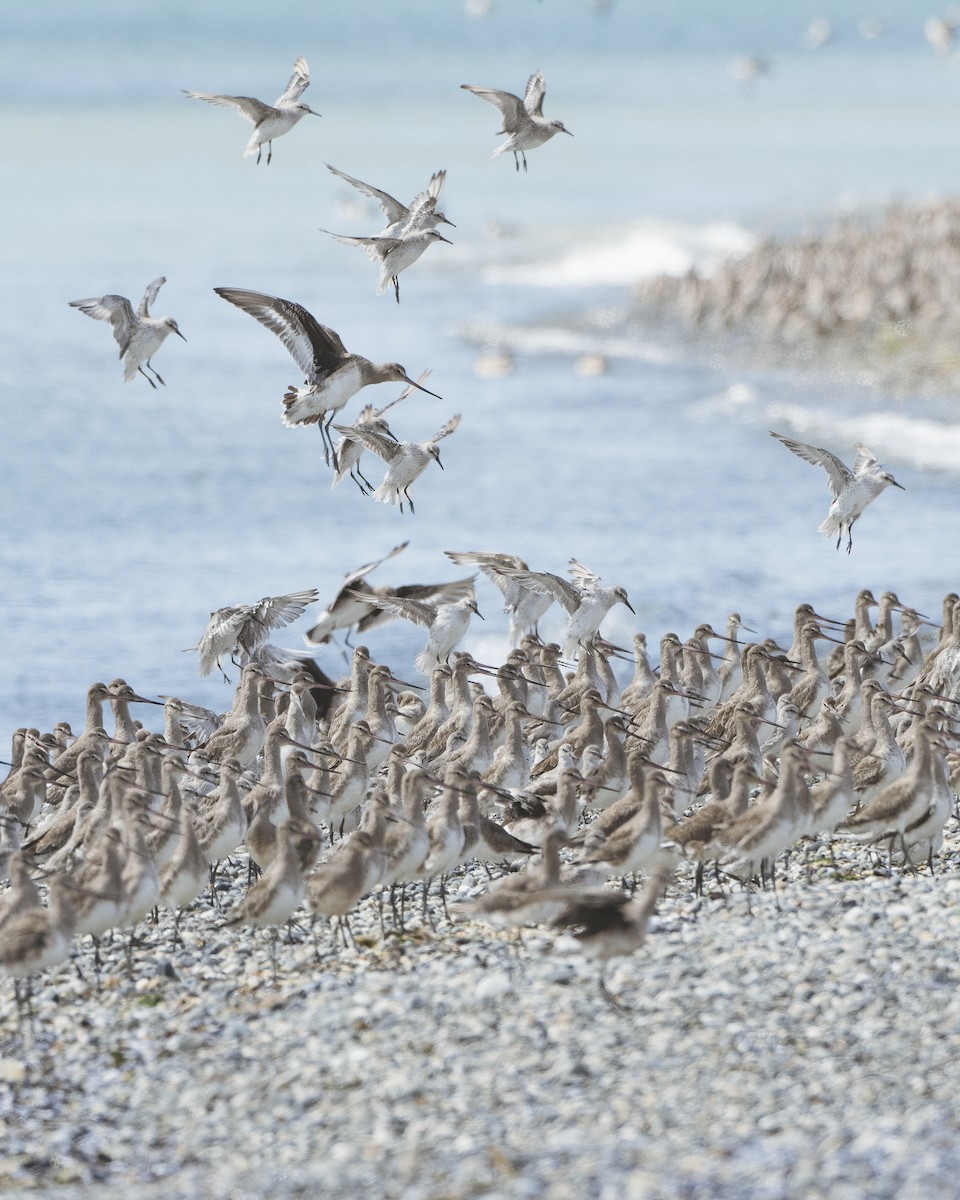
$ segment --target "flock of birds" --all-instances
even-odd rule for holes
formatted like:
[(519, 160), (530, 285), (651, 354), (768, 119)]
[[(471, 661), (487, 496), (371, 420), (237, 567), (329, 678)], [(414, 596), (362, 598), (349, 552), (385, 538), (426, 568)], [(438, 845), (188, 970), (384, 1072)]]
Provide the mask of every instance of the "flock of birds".
[[(774, 881), (777, 858), (800, 842), (826, 866), (835, 837), (882, 848), (912, 871), (938, 855), (960, 782), (960, 757), (954, 751), (960, 701), (960, 596), (946, 596), (940, 628), (889, 593), (860, 592), (849, 620), (834, 620), (799, 605), (790, 646), (756, 639), (734, 612), (722, 633), (701, 623), (684, 642), (673, 632), (661, 638), (658, 669), (651, 668), (644, 634), (634, 635), (632, 656), (601, 636), (603, 616), (628, 596), (572, 561), (570, 580), (533, 570), (510, 553), (449, 551), (452, 562), (473, 567), (499, 589), (510, 617), (511, 648), (501, 664), (485, 664), (457, 648), (476, 609), (475, 575), (435, 585), (372, 587), (367, 576), (405, 546), (352, 572), (307, 636), (315, 645), (393, 616), (415, 621), (429, 632), (417, 666), (429, 676), (427, 690), (402, 680), (356, 644), (348, 678), (332, 680), (308, 653), (282, 650), (267, 639), (317, 600), (313, 589), (217, 611), (195, 649), (206, 672), (230, 659), (241, 668), (232, 709), (219, 716), (178, 697), (144, 698), (121, 679), (89, 687), (83, 731), (17, 729), (10, 772), (0, 787), (0, 866), (9, 883), (0, 908), (0, 964), (14, 979), (21, 1012), (31, 1013), (29, 978), (73, 953), (77, 939), (90, 934), (99, 971), (99, 939), (113, 929), (133, 932), (159, 905), (174, 912), (173, 938), (189, 905), (221, 905), (216, 872), (221, 861), (241, 853), (250, 861), (250, 889), (224, 917), (226, 925), (270, 929), (274, 972), (278, 932), (301, 910), (334, 920), (334, 941), (351, 939), (350, 914), (371, 895), (378, 898), (381, 929), (405, 927), (410, 889), (420, 889), (420, 927), (446, 916), (508, 926), (544, 923), (572, 931), (585, 951), (600, 960), (600, 989), (615, 1004), (603, 978), (606, 961), (641, 944), (652, 910), (683, 858), (695, 866), (698, 891), (709, 868), (717, 880)], [(447, 909), (446, 880), (453, 872), (482, 863), (493, 881), (485, 894)], [(554, 601), (567, 610), (565, 644), (543, 642), (536, 625)], [(134, 722), (130, 707), (163, 704), (162, 734)], [(618, 658), (631, 660), (632, 676), (623, 684), (613, 670)], [(37, 873), (47, 879), (49, 902), (42, 906)], [(633, 896), (637, 872), (647, 876), (641, 895)], [(104, 727), (104, 704), (112, 706), (113, 730)]]
[[(670, 883), (681, 856), (696, 863), (698, 888), (708, 866), (746, 882), (772, 877), (778, 856), (799, 841), (836, 832), (862, 842), (887, 841), (909, 866), (937, 855), (953, 805), (950, 750), (960, 696), (960, 597), (947, 596), (937, 645), (922, 645), (927, 619), (885, 592), (873, 625), (871, 592), (861, 592), (850, 621), (832, 621), (800, 605), (791, 646), (741, 640), (747, 626), (733, 613), (723, 634), (701, 623), (686, 640), (666, 634), (653, 670), (643, 633), (634, 635), (632, 656), (603, 638), (600, 627), (613, 605), (632, 607), (626, 592), (571, 559), (568, 578), (535, 569), (511, 553), (447, 551), (471, 575), (434, 584), (373, 587), (368, 576), (405, 547), (352, 571), (305, 636), (312, 648), (396, 617), (423, 627), (427, 640), (415, 663), (428, 686), (406, 683), (357, 644), (348, 679), (331, 679), (310, 654), (279, 649), (267, 639), (318, 600), (315, 588), (216, 610), (195, 648), (203, 675), (233, 663), (241, 670), (231, 710), (218, 716), (179, 697), (142, 697), (122, 679), (88, 688), (84, 729), (17, 729), (0, 805), (0, 966), (14, 979), (19, 1014), (32, 1013), (30, 980), (67, 958), (89, 934), (99, 973), (101, 939), (115, 929), (134, 933), (159, 905), (174, 912), (173, 937), (192, 904), (220, 905), (218, 865), (238, 853), (250, 861), (249, 890), (224, 918), (227, 925), (270, 929), (274, 970), (277, 932), (301, 910), (332, 919), (346, 944), (353, 910), (371, 894), (380, 897), (380, 925), (405, 926), (408, 890), (421, 889), (420, 921), (435, 923), (432, 884), (447, 915), (445, 880), (468, 863), (502, 868), (486, 893), (453, 913), (501, 926), (545, 922), (567, 929), (602, 963), (639, 945), (658, 897)], [(455, 415), (427, 442), (398, 442), (383, 415), (427, 378), (347, 352), (337, 334), (295, 302), (244, 289), (214, 289), (278, 336), (305, 376), (283, 396), (285, 424), (318, 424), (336, 484), (349, 474), (361, 491), (414, 510), (409, 488), (460, 421)], [(334, 174), (378, 201), (388, 224), (376, 237), (350, 237), (379, 263), (381, 292), (421, 255), (449, 220), (437, 209), (444, 171), (407, 205), (331, 167)], [(141, 373), (154, 388), (163, 382), (150, 360), (178, 323), (150, 316), (163, 277), (150, 284), (136, 313), (127, 298), (111, 295), (71, 302), (88, 316), (111, 322), (128, 382)], [(826, 470), (834, 502), (822, 531), (841, 540), (873, 498), (895, 481), (862, 446), (852, 470), (827, 451), (774, 434), (793, 452)], [(235, 109), (255, 126), (244, 153), (272, 161), (272, 142), (314, 111), (301, 101), (310, 76), (300, 57), (286, 89), (273, 106), (248, 97), (189, 92), (187, 96)], [(543, 116), (544, 81), (537, 71), (523, 96), (463, 85), (501, 111), (505, 151), (526, 169), (526, 152), (567, 129)], [(500, 664), (483, 664), (459, 647), (478, 611), (477, 572), (497, 587), (509, 618), (509, 652)], [(352, 425), (333, 425), (337, 413), (366, 385), (405, 382), (402, 396), (378, 410), (368, 405)], [(561, 642), (543, 642), (537, 626), (554, 603), (567, 615)], [(163, 732), (153, 732), (130, 716), (134, 705), (163, 705)], [(376, 489), (359, 470), (364, 449), (386, 461), (387, 475)], [(647, 875), (641, 895), (605, 884)], [(630, 682), (618, 683), (614, 662), (631, 660)], [(838, 643), (825, 659), (817, 651), (824, 640)]]
[[(461, 415), (453, 415), (428, 441), (397, 441), (383, 415), (387, 408), (365, 407), (354, 424), (333, 426), (336, 416), (364, 386), (400, 380), (410, 388), (441, 398), (410, 377), (399, 363), (377, 363), (347, 350), (338, 334), (297, 302), (243, 288), (217, 287), (215, 293), (253, 317), (278, 337), (304, 375), (303, 386), (290, 385), (283, 397), (283, 423), (290, 427), (316, 424), (323, 440), (325, 462), (334, 469), (334, 486), (348, 473), (363, 491), (381, 502), (415, 508), (408, 489), (432, 460), (442, 466), (436, 444), (457, 429)], [(378, 203), (388, 225), (376, 236), (331, 235), (343, 242), (361, 247), (380, 266), (379, 293), (392, 282), (397, 302), (400, 298), (399, 275), (419, 259), (430, 244), (449, 241), (435, 227), (454, 224), (436, 207), (447, 172), (435, 171), (427, 186), (408, 204), (327, 164), (332, 173)], [(139, 373), (154, 387), (164, 382), (150, 362), (171, 332), (186, 340), (174, 319), (149, 315), (165, 276), (150, 283), (135, 313), (129, 298), (114, 294), (69, 302), (92, 319), (110, 321), (128, 383)], [(310, 82), (307, 61), (301, 56), (296, 60), (286, 89), (272, 106), (252, 97), (186, 91), (186, 96), (235, 110), (255, 127), (243, 154), (272, 161), (272, 141), (293, 129), (306, 114), (320, 116), (301, 99)], [(461, 85), (496, 106), (503, 117), (500, 132), (507, 136), (494, 153), (513, 152), (517, 167), (527, 168), (525, 151), (542, 145), (558, 132), (570, 133), (561, 122), (543, 117), (545, 82), (539, 70), (530, 77), (523, 99), (501, 90)], [(387, 467), (382, 484), (375, 489), (358, 471), (358, 460), (365, 449), (381, 458)], [(331, 427), (341, 434), (340, 448), (333, 445)]]

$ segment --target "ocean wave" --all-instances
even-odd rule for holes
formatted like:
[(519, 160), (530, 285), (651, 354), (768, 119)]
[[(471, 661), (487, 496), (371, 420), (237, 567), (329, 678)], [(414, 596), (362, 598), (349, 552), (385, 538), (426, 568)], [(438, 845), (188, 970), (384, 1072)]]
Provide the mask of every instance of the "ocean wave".
[(702, 274), (708, 275), (724, 260), (746, 254), (755, 244), (756, 238), (741, 226), (726, 222), (713, 222), (701, 225), (649, 218), (634, 225), (627, 231), (584, 246), (582, 242), (564, 253), (551, 253), (549, 260), (493, 263), (482, 272), (484, 282), (495, 284), (509, 283), (540, 287), (629, 286), (640, 279), (662, 275), (682, 275), (694, 267)]

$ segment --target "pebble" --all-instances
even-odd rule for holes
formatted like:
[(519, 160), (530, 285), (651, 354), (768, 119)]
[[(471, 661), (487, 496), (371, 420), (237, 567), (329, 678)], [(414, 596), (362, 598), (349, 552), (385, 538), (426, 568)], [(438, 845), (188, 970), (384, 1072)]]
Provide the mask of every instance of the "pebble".
[[(667, 895), (644, 948), (609, 965), (606, 982), (625, 1008), (618, 1012), (599, 993), (596, 964), (581, 960), (574, 940), (539, 929), (499, 933), (471, 923), (418, 927), (382, 940), (374, 901), (361, 904), (353, 924), (370, 944), (334, 954), (322, 940), (319, 964), (308, 935), (279, 941), (277, 983), (273, 984), (265, 938), (225, 931), (198, 911), (180, 923), (187, 949), (170, 956), (167, 915), (145, 932), (128, 975), (120, 942), (104, 948), (107, 985), (98, 993), (81, 944), (82, 984), (68, 964), (37, 982), (35, 1036), (18, 1041), (11, 989), (0, 991), (0, 1187), (30, 1195), (177, 1200), (181, 1197), (344, 1194), (418, 1200), (464, 1195), (734, 1198), (797, 1195), (841, 1197), (951, 1196), (960, 1170), (952, 1064), (960, 1050), (959, 970), (949, 949), (960, 941), (960, 854), (948, 838), (937, 878), (877, 879), (864, 857), (859, 878), (836, 879), (826, 867), (808, 881), (802, 866), (786, 868), (778, 909), (772, 893), (733, 893), (695, 907), (686, 866)], [(230, 904), (242, 891), (239, 866), (230, 877)]]

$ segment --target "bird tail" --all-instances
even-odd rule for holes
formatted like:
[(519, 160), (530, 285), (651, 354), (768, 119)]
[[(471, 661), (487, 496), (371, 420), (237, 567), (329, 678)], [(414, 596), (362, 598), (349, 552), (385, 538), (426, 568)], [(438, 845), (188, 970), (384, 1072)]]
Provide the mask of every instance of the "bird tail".
[(426, 648), (418, 654), (415, 660), (416, 669), (423, 675), (429, 677), (430, 674), (437, 661), (429, 652)]
[(319, 419), (320, 415), (310, 402), (314, 394), (308, 390), (299, 388), (295, 385), (290, 385), (283, 396), (284, 411), (283, 416), (283, 424), (289, 427), (316, 423)]
[(825, 537), (832, 538), (840, 535), (842, 530), (843, 524), (837, 515), (830, 513), (819, 527), (818, 531), (822, 533)]
[(400, 494), (398, 489), (383, 482), (374, 493), (374, 499), (382, 503), (387, 503), (395, 505), (399, 503), (399, 496)]

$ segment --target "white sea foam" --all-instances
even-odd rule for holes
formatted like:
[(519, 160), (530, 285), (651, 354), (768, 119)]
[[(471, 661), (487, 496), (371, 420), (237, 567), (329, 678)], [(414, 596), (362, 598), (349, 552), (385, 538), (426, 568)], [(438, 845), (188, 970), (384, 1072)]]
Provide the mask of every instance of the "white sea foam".
[(599, 239), (590, 244), (581, 243), (562, 254), (552, 247), (549, 259), (533, 262), (492, 264), (483, 271), (483, 281), (495, 284), (506, 283), (548, 287), (561, 286), (629, 286), (641, 279), (663, 274), (680, 276), (695, 266), (702, 274), (710, 274), (724, 259), (744, 255), (755, 243), (754, 236), (738, 225), (725, 222), (694, 224), (648, 218), (633, 226), (629, 231)]

